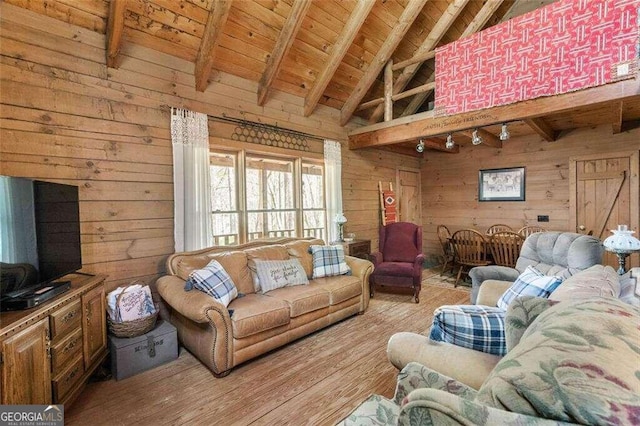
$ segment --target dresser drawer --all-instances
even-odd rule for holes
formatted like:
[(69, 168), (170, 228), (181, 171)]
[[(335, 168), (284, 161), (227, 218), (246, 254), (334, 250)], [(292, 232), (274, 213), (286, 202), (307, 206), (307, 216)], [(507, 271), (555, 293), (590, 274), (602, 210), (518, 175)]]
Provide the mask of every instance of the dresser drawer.
[(66, 395), (83, 376), (84, 371), (84, 367), (82, 353), (76, 358), (75, 358), (69, 366), (65, 369), (52, 381), (54, 401), (61, 401)]
[(80, 328), (82, 313), (81, 304), (80, 300), (77, 300), (72, 303), (51, 314), (51, 321), (50, 325), (51, 329), (51, 337), (52, 341), (63, 337), (72, 330)]
[(359, 241), (353, 242), (349, 244), (349, 255), (360, 258), (367, 259), (370, 252), (370, 240), (365, 240), (363, 241)]
[(76, 358), (78, 354), (82, 354), (83, 345), (82, 336), (82, 331), (79, 327), (77, 330), (53, 345), (51, 349), (52, 363), (52, 373), (55, 377), (71, 360)]

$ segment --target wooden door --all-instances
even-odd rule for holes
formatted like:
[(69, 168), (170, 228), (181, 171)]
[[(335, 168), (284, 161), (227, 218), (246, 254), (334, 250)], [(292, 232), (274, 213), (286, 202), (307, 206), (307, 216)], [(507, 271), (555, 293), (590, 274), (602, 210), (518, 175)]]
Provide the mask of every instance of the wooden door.
[(2, 384), (2, 404), (51, 404), (51, 385), (49, 347), (49, 318), (47, 317), (1, 342), (1, 349), (3, 357), (1, 366)]
[[(640, 219), (639, 206), (639, 156), (637, 151), (633, 152), (603, 154), (571, 158), (570, 163), (571, 192), (570, 207), (570, 228), (576, 232), (590, 234), (602, 240), (611, 235), (611, 229), (616, 229), (619, 224), (627, 224), (638, 236)], [(618, 268), (618, 263), (616, 256), (609, 252), (605, 252), (603, 263)], [(628, 259), (627, 267), (639, 266), (639, 257), (637, 253)]]
[(100, 358), (106, 349), (106, 321), (105, 298), (105, 292), (102, 285), (90, 291), (82, 296), (83, 318), (83, 336), (84, 366), (85, 370), (90, 368), (96, 359)]
[(420, 170), (408, 168), (398, 168), (396, 172), (397, 184), (398, 191), (397, 192), (399, 212), (399, 221), (411, 222), (421, 226), (421, 194), (420, 183), (421, 179)]

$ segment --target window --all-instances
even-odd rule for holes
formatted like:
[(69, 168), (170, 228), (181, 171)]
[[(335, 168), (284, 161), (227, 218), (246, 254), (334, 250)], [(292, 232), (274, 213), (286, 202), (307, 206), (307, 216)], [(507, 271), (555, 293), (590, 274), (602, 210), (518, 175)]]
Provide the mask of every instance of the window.
[(210, 156), (211, 160), (211, 167), (214, 243), (218, 245), (236, 244), (261, 238), (282, 237), (309, 237), (326, 238), (326, 212), (324, 200), (324, 170), (322, 162), (299, 158), (282, 158), (242, 152), (230, 153), (212, 151)]

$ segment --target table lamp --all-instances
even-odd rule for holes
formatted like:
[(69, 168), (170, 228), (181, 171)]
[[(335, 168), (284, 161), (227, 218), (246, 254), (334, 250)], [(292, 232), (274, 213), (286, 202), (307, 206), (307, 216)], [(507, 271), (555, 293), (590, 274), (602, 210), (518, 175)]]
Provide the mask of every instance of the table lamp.
[(334, 221), (338, 226), (338, 233), (339, 231), (338, 240), (336, 241), (343, 242), (344, 242), (343, 233), (343, 227), (344, 225), (347, 221), (347, 219), (342, 212), (339, 213), (335, 215)]
[(631, 235), (635, 232), (628, 229), (627, 225), (618, 225), (618, 229), (610, 231), (614, 234), (604, 240), (603, 244), (606, 250), (614, 253), (617, 255), (619, 263), (618, 274), (622, 276), (625, 272), (626, 257), (635, 252), (640, 252), (640, 240), (639, 240)]

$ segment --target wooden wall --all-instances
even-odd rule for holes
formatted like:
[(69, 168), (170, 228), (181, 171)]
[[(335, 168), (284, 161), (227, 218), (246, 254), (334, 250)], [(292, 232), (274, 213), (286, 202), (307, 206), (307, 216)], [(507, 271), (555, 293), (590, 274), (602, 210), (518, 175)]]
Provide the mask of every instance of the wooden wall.
[[(82, 233), (84, 271), (108, 274), (109, 289), (136, 279), (152, 283), (164, 270), (164, 260), (173, 250), (173, 194), (169, 107), (184, 107), (214, 116), (227, 116), (271, 124), (345, 142), (347, 129), (338, 126), (339, 111), (321, 105), (309, 119), (303, 116), (304, 99), (278, 92), (274, 93), (263, 108), (256, 105), (257, 84), (226, 74), (217, 74), (206, 92), (195, 92), (192, 63), (124, 42), (120, 69), (108, 69), (105, 65), (105, 39), (103, 35), (0, 2), (0, 79), (1, 100), (0, 123), (0, 174), (36, 178), (73, 184), (80, 186)], [(402, 163), (407, 157), (376, 152), (350, 152), (344, 148), (344, 173), (345, 213), (349, 219), (346, 229), (363, 237), (373, 237), (378, 234), (376, 181), (395, 179), (394, 165)], [(210, 132), (215, 140), (216, 124), (211, 124)]]
[[(516, 229), (526, 225), (537, 224), (537, 215), (549, 215), (550, 223), (538, 223), (549, 230), (569, 230), (569, 157), (601, 153), (636, 150), (640, 150), (640, 129), (613, 135), (611, 126), (600, 126), (596, 128), (581, 128), (568, 132), (554, 142), (545, 142), (536, 135), (513, 138), (503, 143), (502, 150), (484, 146), (461, 146), (458, 156), (431, 151), (426, 155), (422, 170), (423, 236), (425, 253), (430, 263), (436, 263), (440, 250), (436, 233), (437, 224), (446, 224), (452, 232), (458, 229), (470, 227), (483, 232), (492, 224), (505, 223)], [(478, 202), (478, 170), (483, 169), (515, 167), (526, 166), (526, 202)]]

